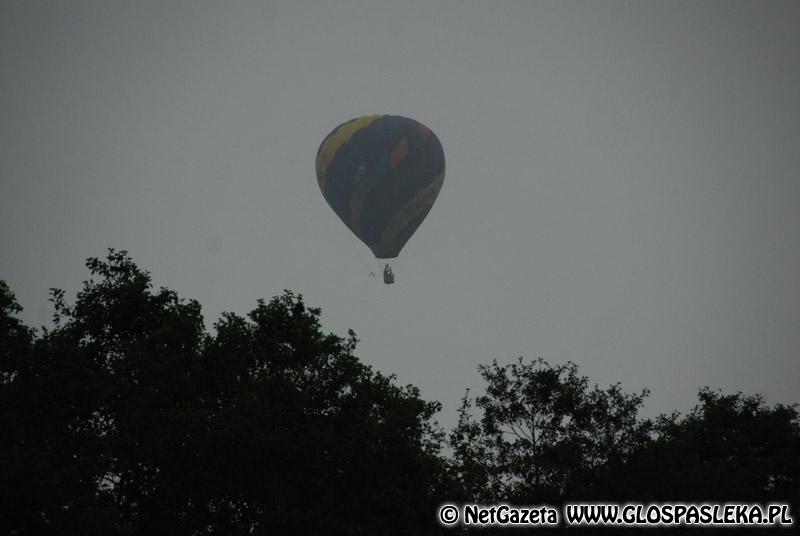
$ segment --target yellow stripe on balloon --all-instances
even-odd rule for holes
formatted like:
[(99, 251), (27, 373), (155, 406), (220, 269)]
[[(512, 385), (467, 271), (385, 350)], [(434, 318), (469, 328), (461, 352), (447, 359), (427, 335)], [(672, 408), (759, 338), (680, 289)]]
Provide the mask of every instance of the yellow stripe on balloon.
[(397, 236), (410, 222), (416, 218), (425, 210), (429, 209), (433, 204), (441, 188), (444, 178), (444, 169), (441, 174), (434, 179), (428, 186), (418, 192), (399, 209), (391, 219), (381, 235), (381, 239), (382, 243), (390, 243), (394, 242)]
[(384, 116), (382, 115), (371, 115), (355, 119), (341, 126), (336, 132), (323, 142), (316, 160), (316, 171), (320, 187), (324, 193), (326, 179), (325, 172), (332, 159), (341, 146), (347, 142), (357, 131), (367, 126), (375, 120)]

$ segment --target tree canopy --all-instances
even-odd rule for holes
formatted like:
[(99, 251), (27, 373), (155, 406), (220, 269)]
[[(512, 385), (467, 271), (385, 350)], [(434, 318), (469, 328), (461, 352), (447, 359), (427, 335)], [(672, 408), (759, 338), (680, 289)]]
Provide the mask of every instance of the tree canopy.
[(485, 391), (463, 397), (458, 423), (447, 438), (434, 419), (441, 404), (423, 399), (418, 390), (366, 366), (355, 354), (358, 340), (352, 331), (343, 337), (322, 330), (319, 309), (307, 306), (301, 296), (288, 291), (257, 304), (245, 317), (225, 312), (208, 331), (199, 304), (165, 288), (153, 288), (150, 276), (123, 251), (110, 250), (106, 257), (87, 259), (90, 276), (71, 303), (60, 290), (52, 290), (53, 326), (35, 331), (18, 318), (21, 308), (6, 282), (0, 284), (0, 533), (17, 535), (252, 534), (389, 535), (454, 533), (436, 523), (436, 508), (445, 501), (558, 505), (566, 501), (743, 501), (791, 503), (795, 519), (800, 498), (800, 421), (796, 405), (768, 405), (761, 396), (701, 389), (697, 406), (686, 415), (664, 414), (652, 420), (639, 416), (648, 392), (628, 393), (618, 383), (602, 389), (580, 375), (576, 364), (552, 365), (542, 359), (480, 366)]
[[(597, 387), (590, 388), (587, 378), (580, 376), (575, 363), (553, 366), (541, 359), (526, 363), (521, 359), (503, 367), (496, 362), (478, 369), (487, 384), (486, 393), (472, 400), (468, 395), (463, 399), (459, 422), (450, 439), (454, 451), (459, 480), (470, 495), (486, 501), (509, 501), (528, 504), (555, 502), (567, 499), (609, 499), (618, 495), (612, 475), (648, 442), (653, 423), (638, 418), (638, 412), (647, 393), (628, 395), (616, 384), (604, 390)], [(482, 412), (479, 420), (472, 414), (475, 408)]]
[(440, 405), (422, 400), (414, 387), (397, 387), (393, 379), (372, 370), (355, 356), (356, 336), (341, 337), (321, 331), (318, 309), (305, 306), (302, 297), (289, 292), (261, 302), (245, 317), (224, 313), (213, 334), (206, 333), (199, 303), (180, 299), (171, 289), (152, 289), (150, 277), (123, 252), (111, 251), (105, 259), (92, 258), (86, 263), (93, 277), (84, 284), (73, 305), (66, 305), (62, 291), (54, 291), (55, 327), (37, 337), (14, 316), (20, 309), (6, 284), (1, 287), (2, 371), (3, 466), (2, 503), (9, 506), (0, 520), (1, 532), (20, 534), (76, 533), (129, 534), (253, 534), (297, 532), (311, 534), (394, 534), (430, 531), (442, 476), (438, 453), (440, 436), (432, 420)]

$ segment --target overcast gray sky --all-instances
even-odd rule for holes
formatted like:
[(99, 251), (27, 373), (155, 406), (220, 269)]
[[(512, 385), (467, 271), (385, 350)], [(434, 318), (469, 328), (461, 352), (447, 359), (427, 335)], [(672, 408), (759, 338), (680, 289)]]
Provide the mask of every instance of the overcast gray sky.
[[(323, 326), (331, 331), (357, 330), (362, 359), (446, 405), (440, 421), (452, 425), (463, 388), (479, 386), (477, 363), (540, 356), (557, 363), (573, 360), (600, 385), (621, 381), (627, 390), (652, 389), (646, 413), (689, 409), (700, 386), (764, 393), (770, 402), (797, 402), (800, 390), (800, 1), (262, 1), (91, 1), (45, 2), (3, 0), (0, 11), (0, 277), (8, 280), (35, 326), (49, 322), (48, 286), (74, 293), (87, 275), (82, 262), (111, 246), (128, 250), (155, 280), (201, 302), (209, 323), (225, 310), (243, 313), (286, 288), (302, 293), (310, 305), (323, 307)], [(373, 267), (368, 249), (353, 237), (321, 197), (313, 170), (317, 146), (332, 128), (351, 117), (375, 113), (406, 114), (434, 129), (445, 149), (448, 173), (436, 205), (398, 259), (396, 284), (389, 287), (366, 276)]]

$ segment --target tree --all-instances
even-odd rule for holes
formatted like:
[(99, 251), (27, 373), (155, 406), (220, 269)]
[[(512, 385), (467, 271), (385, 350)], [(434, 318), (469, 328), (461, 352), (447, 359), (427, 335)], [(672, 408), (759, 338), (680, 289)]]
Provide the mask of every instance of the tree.
[(0, 533), (17, 535), (245, 534), (300, 533), (344, 536), (442, 533), (435, 519), (436, 506), (448, 500), (542, 504), (570, 501), (698, 501), (789, 502), (796, 518), (800, 495), (800, 422), (797, 405), (767, 405), (761, 396), (700, 390), (698, 405), (686, 415), (668, 414), (651, 421), (637, 416), (648, 391), (628, 395), (618, 384), (603, 389), (589, 384), (573, 363), (551, 365), (541, 359), (478, 367), (487, 387), (483, 395), (463, 398), (458, 425), (450, 435), (451, 458), (441, 456), (443, 434), (433, 420), (440, 404), (423, 400), (414, 386), (397, 386), (394, 378), (372, 370), (355, 355), (358, 340), (352, 331), (344, 338), (321, 330), (320, 310), (306, 305), (302, 297), (288, 291), (268, 301), (260, 300), (246, 317), (227, 312), (207, 331), (199, 304), (165, 288), (153, 289), (150, 277), (124, 253), (111, 250), (105, 258), (86, 261), (91, 276), (70, 305), (61, 291), (53, 290), (54, 326), (37, 332), (19, 320), (20, 307), (8, 286), (0, 280), (0, 520)]
[(96, 495), (99, 456), (93, 398), (95, 387), (91, 363), (64, 345), (64, 335), (61, 331), (45, 332), (40, 338), (15, 317), (21, 310), (6, 283), (0, 283), (0, 367), (2, 378), (0, 385), (0, 466), (0, 494), (3, 514), (0, 518), (0, 530), (7, 534), (26, 534), (47, 533), (46, 527), (58, 527), (61, 532), (75, 532), (78, 525), (88, 535), (103, 527), (102, 497)]
[[(459, 423), (449, 438), (454, 454), (456, 476), (468, 499), (488, 501), (508, 501), (529, 504), (559, 502), (565, 499), (611, 499), (624, 492), (616, 487), (612, 475), (648, 442), (652, 422), (636, 417), (647, 392), (626, 395), (618, 384), (605, 389), (590, 388), (586, 377), (579, 376), (576, 364), (552, 365), (541, 359), (526, 363), (520, 358), (517, 362), (501, 366), (496, 362), (478, 367), (480, 374), (487, 383), (485, 394), (473, 399), (467, 394), (462, 401)], [(472, 414), (476, 408), (481, 412), (479, 418)]]
[[(659, 416), (654, 422), (637, 416), (647, 392), (626, 395), (617, 384), (605, 389), (590, 387), (587, 378), (578, 375), (576, 364), (551, 365), (540, 359), (530, 362), (519, 361), (502, 366), (495, 362), (478, 368), (486, 383), (485, 394), (473, 398), (467, 393), (462, 402), (459, 421), (449, 440), (453, 453), (452, 477), (460, 486), (461, 500), (488, 503), (508, 502), (525, 505), (586, 501), (613, 502), (777, 503), (788, 504), (795, 519), (800, 505), (800, 420), (796, 404), (767, 406), (760, 395), (726, 395), (704, 387), (699, 393), (699, 404), (684, 417), (676, 413)], [(695, 527), (670, 529), (681, 534), (698, 534), (704, 531)], [(620, 528), (597, 528), (590, 533), (628, 533)], [(750, 530), (745, 528), (725, 531), (749, 535)]]
[(321, 331), (320, 310), (305, 306), (302, 297), (289, 292), (268, 301), (260, 300), (247, 318), (226, 312), (208, 334), (197, 301), (185, 301), (168, 288), (153, 290), (149, 274), (136, 266), (125, 251), (110, 251), (106, 258), (86, 261), (92, 275), (69, 307), (61, 291), (54, 291), (55, 327), (37, 336), (15, 317), (20, 309), (6, 285), (0, 286), (0, 323), (2, 428), (12, 432), (0, 439), (0, 456), (7, 470), (0, 476), (6, 514), (0, 521), (0, 532), (14, 534), (207, 534), (258, 534), (288, 532), (316, 534), (425, 534), (437, 531), (434, 513), (447, 478), (439, 451), (442, 436), (432, 419), (440, 404), (421, 400), (417, 388), (396, 386), (393, 378), (374, 371), (353, 355), (358, 341), (352, 331), (346, 339)]
[(798, 506), (800, 497), (800, 422), (796, 405), (790, 406), (779, 404), (769, 407), (760, 395), (746, 395), (739, 393), (728, 396), (705, 387), (699, 393), (699, 403), (686, 415), (663, 415), (657, 420), (654, 439), (638, 455), (630, 467), (626, 486), (638, 497), (651, 500), (792, 502)]

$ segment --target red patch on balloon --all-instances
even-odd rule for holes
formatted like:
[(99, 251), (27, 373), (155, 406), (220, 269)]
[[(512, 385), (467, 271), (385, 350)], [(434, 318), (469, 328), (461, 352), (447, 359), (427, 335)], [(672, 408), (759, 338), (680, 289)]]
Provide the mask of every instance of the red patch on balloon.
[(408, 145), (407, 138), (404, 137), (401, 141), (392, 151), (390, 155), (389, 166), (390, 168), (394, 168), (408, 153)]

